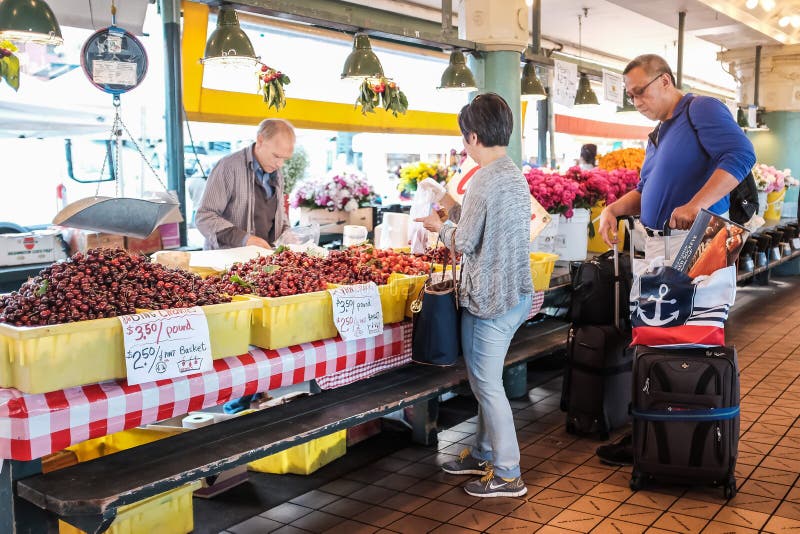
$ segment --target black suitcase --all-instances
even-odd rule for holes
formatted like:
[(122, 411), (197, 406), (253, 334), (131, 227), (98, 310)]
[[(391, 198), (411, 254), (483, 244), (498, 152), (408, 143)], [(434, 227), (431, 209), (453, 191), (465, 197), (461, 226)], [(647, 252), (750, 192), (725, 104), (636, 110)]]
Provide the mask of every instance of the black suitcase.
[[(605, 266), (608, 253), (582, 265), (579, 271), (584, 270), (584, 280), (589, 279), (595, 280), (591, 286), (594, 295), (604, 295), (608, 301), (581, 304), (581, 309), (604, 308), (611, 304), (611, 311), (605, 314), (609, 324), (583, 324), (575, 321), (569, 330), (567, 348), (567, 359), (560, 407), (566, 414), (566, 432), (582, 436), (596, 434), (602, 440), (607, 440), (612, 430), (626, 424), (629, 420), (630, 387), (632, 360), (630, 321), (621, 318), (620, 300), (630, 292), (630, 281), (627, 277), (630, 270), (630, 258), (627, 258), (627, 268), (621, 268), (620, 256), (615, 245), (611, 255), (611, 271)], [(581, 292), (577, 286), (574, 292)]]
[(634, 462), (630, 486), (635, 492), (651, 479), (690, 484), (709, 483), (722, 486), (726, 499), (736, 495), (735, 466), (738, 452), (740, 395), (736, 351), (734, 347), (724, 347), (689, 349), (668, 349), (637, 346), (634, 353), (632, 404)]

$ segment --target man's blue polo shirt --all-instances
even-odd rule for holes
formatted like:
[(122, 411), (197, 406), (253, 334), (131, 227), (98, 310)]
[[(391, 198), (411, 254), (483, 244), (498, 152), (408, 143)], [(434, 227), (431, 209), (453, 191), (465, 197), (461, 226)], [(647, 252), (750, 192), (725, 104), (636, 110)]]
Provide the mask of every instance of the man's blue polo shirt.
[[(650, 137), (641, 174), (641, 180), (637, 188), (641, 195), (641, 223), (649, 228), (661, 229), (669, 219), (673, 210), (689, 202), (705, 184), (713, 172), (719, 168), (728, 172), (740, 181), (748, 174), (755, 163), (755, 155), (752, 143), (736, 123), (727, 107), (715, 98), (686, 94), (678, 103), (671, 118), (662, 122)], [(729, 196), (725, 196), (709, 208), (712, 212), (722, 214), (729, 210)], [(689, 107), (696, 133), (687, 119)]]

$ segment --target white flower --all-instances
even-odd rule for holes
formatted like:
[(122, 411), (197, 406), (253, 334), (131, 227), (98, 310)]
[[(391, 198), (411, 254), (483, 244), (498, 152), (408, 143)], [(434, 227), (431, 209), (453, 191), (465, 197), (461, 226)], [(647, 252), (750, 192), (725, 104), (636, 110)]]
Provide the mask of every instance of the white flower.
[(351, 198), (346, 204), (343, 209), (348, 212), (354, 211), (354, 210), (358, 209), (359, 205), (357, 201), (353, 198)]

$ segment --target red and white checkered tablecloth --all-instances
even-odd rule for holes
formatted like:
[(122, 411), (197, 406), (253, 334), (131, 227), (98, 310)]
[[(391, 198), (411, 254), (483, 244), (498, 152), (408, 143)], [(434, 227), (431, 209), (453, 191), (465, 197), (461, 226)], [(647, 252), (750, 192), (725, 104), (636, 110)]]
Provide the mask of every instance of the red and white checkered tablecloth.
[[(32, 460), (87, 440), (221, 404), (231, 399), (261, 391), (266, 391), (338, 373), (340, 385), (367, 375), (368, 370), (360, 366), (383, 360), (389, 361), (410, 357), (410, 322), (387, 325), (382, 334), (368, 339), (346, 342), (339, 337), (275, 350), (252, 349), (246, 354), (214, 361), (214, 369), (205, 373), (131, 386), (124, 380), (111, 381), (41, 394), (25, 394), (13, 389), (0, 389), (0, 459)], [(344, 369), (361, 367), (359, 372), (348, 377), (339, 373)]]

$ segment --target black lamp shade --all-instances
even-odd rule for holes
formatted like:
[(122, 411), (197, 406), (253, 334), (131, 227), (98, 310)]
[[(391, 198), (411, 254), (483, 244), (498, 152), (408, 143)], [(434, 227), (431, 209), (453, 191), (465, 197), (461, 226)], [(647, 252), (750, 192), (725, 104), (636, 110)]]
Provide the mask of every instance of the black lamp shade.
[(37, 43), (59, 45), (63, 43), (63, 39), (59, 24), (52, 10), (44, 0), (0, 0), (0, 40), (7, 40), (19, 42), (33, 42)]
[(477, 86), (473, 74), (466, 64), (466, 60), (464, 54), (459, 51), (453, 51), (450, 56), (449, 64), (443, 73), (438, 89), (472, 90), (476, 90)]
[(240, 26), (235, 9), (222, 6), (218, 12), (217, 25), (207, 42), (203, 62), (208, 63), (234, 64), (249, 65), (254, 64), (258, 59), (255, 53), (252, 43)]
[(341, 78), (354, 78), (358, 79), (369, 78), (379, 78), (385, 76), (379, 59), (372, 49), (370, 41), (368, 36), (364, 34), (356, 34), (354, 37), (353, 47), (344, 64)]

